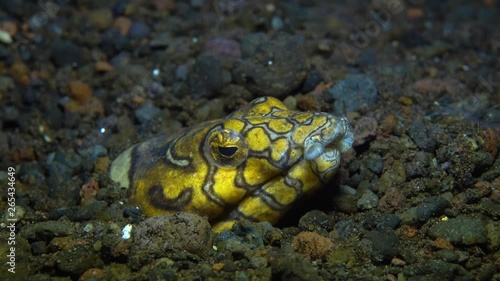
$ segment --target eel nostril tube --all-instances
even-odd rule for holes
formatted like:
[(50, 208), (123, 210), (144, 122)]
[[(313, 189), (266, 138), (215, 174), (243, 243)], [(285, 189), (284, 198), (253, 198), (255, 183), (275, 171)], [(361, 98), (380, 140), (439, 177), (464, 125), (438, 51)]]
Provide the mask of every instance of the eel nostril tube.
[(308, 160), (311, 160), (316, 158), (321, 155), (324, 151), (325, 150), (325, 146), (323, 144), (316, 142), (315, 142), (305, 148), (304, 154), (304, 158)]

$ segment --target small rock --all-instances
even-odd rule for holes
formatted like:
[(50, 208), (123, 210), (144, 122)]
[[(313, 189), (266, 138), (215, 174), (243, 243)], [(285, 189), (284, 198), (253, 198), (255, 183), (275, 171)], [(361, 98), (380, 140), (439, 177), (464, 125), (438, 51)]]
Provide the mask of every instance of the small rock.
[(486, 109), (486, 110), (483, 115), (483, 119), (485, 123), (492, 126), (490, 127), (494, 127), (495, 124), (500, 124), (500, 105), (497, 104)]
[[(44, 172), (41, 168), (40, 165), (34, 162), (25, 162), (21, 164), (21, 168), (19, 170), (19, 177), (23, 183), (32, 184), (34, 184), (45, 181), (45, 177)], [(16, 207), (17, 208), (21, 206)]]
[(130, 18), (122, 16), (121, 16), (117, 18), (116, 19), (113, 26), (116, 27), (121, 35), (126, 36), (129, 34), (130, 29), (132, 25), (132, 21)]
[(161, 110), (157, 107), (151, 102), (145, 102), (143, 105), (134, 111), (134, 115), (138, 122), (142, 124), (154, 119), (156, 117), (161, 113)]
[(103, 174), (107, 173), (110, 165), (110, 158), (107, 156), (100, 156), (98, 157), (97, 157), (95, 162), (94, 163), (94, 173), (99, 174)]
[(398, 215), (402, 221), (403, 224), (424, 223), (428, 221), (432, 217), (436, 217), (442, 215), (444, 211), (449, 205), (448, 201), (442, 198), (432, 196), (424, 199), (421, 204), (416, 207), (409, 208), (404, 212)]
[(84, 103), (88, 101), (92, 95), (93, 93), (92, 88), (87, 84), (83, 82), (76, 80), (72, 80), (69, 84), (69, 96), (79, 102)]
[(94, 201), (96, 196), (99, 189), (99, 185), (95, 178), (91, 178), (81, 187), (80, 192), (80, 197), (81, 201), (80, 202), (82, 206), (88, 205), (89, 204)]
[(1, 30), (0, 31), (0, 42), (7, 44), (11, 44), (13, 42), (12, 37), (7, 31)]
[(303, 85), (302, 86), (302, 92), (304, 93), (308, 93), (314, 90), (317, 85), (323, 80), (322, 74), (320, 72), (317, 68), (313, 66), (308, 73), (305, 80)]
[(432, 245), (437, 248), (440, 249), (444, 249), (453, 250), (453, 245), (448, 241), (442, 238), (437, 238), (433, 243)]
[(197, 9), (201, 8), (205, 4), (205, 0), (190, 0), (190, 6)]
[(485, 226), (481, 220), (476, 218), (469, 218), (461, 216), (456, 218), (451, 218), (446, 221), (440, 221), (429, 228), (428, 234), (434, 238), (443, 238), (454, 244), (470, 245), (485, 244), (488, 240)]
[(386, 214), (376, 219), (375, 222), (377, 229), (381, 229), (388, 228), (394, 229), (398, 227), (399, 226), (401, 221), (399, 217), (397, 215), (393, 214)]
[(366, 162), (366, 167), (371, 171), (378, 175), (382, 172), (383, 166), (383, 160), (381, 156), (377, 154), (373, 153), (370, 153)]
[(60, 199), (64, 201), (63, 206), (72, 205), (76, 204), (76, 200), (78, 197), (78, 186), (82, 185), (80, 177), (72, 177), (82, 169), (82, 161), (81, 157), (72, 151), (65, 151), (59, 150), (48, 155), (45, 167), (48, 173), (48, 177), (47, 182), (49, 186), (49, 196), (56, 199)]
[(19, 118), (20, 114), (20, 112), (18, 108), (13, 106), (7, 106), (0, 110), (2, 116), (1, 119), (6, 122), (12, 122), (17, 123), (17, 119)]
[(420, 121), (416, 121), (418, 122), (413, 123), (408, 130), (408, 134), (415, 144), (421, 149), (427, 152), (434, 152), (435, 148), (436, 148), (436, 144), (432, 137), (430, 137), (430, 132), (431, 128), (427, 125)]
[(442, 215), (445, 209), (449, 206), (449, 202), (443, 198), (433, 196), (424, 199), (422, 203), (416, 208), (417, 216), (417, 220), (420, 222), (425, 222), (432, 217), (437, 217)]
[(199, 107), (198, 107), (196, 112), (194, 113), (193, 118), (197, 123), (206, 120), (211, 120), (216, 119), (223, 118), (226, 114), (223, 109), (225, 104), (223, 100), (218, 98), (214, 98), (216, 99), (212, 99), (206, 103)]
[(328, 238), (320, 235), (314, 232), (304, 231), (294, 237), (292, 244), (296, 251), (309, 257), (313, 259), (318, 259), (328, 254), (333, 248), (333, 242)]
[(47, 249), (47, 246), (45, 241), (38, 241), (31, 244), (31, 249), (34, 255), (38, 255), (45, 254)]
[[(280, 276), (282, 280), (292, 280), (311, 281), (315, 281), (320, 280), (317, 267), (303, 255), (297, 253), (281, 252), (273, 253), (269, 260), (272, 271), (272, 276)], [(271, 280), (274, 278), (270, 276), (266, 278), (260, 278), (257, 280)]]
[(57, 269), (63, 272), (71, 274), (77, 276), (81, 274), (90, 268), (94, 268), (103, 266), (104, 264), (100, 257), (100, 254), (87, 245), (76, 245), (75, 247), (65, 251), (61, 251), (56, 254), (57, 258), (56, 263)]
[(366, 188), (365, 188), (361, 191), (360, 192), (361, 196), (360, 197), (357, 201), (357, 208), (361, 210), (369, 210), (375, 208), (377, 205), (379, 200), (376, 194), (371, 191), (370, 189)]
[(184, 81), (187, 80), (189, 73), (189, 68), (187, 64), (181, 64), (180, 66), (179, 64), (175, 70), (175, 75), (176, 79), (180, 81)]
[(400, 243), (398, 236), (394, 232), (393, 230), (387, 229), (382, 230), (377, 230), (371, 231), (365, 236), (370, 240), (372, 244), (372, 257), (374, 261), (378, 263), (389, 264), (392, 259), (398, 255), (398, 247)]
[(338, 234), (339, 238), (344, 241), (354, 236), (355, 234), (355, 226), (352, 220), (343, 220), (338, 222), (335, 226), (335, 230)]
[(175, 1), (171, 0), (153, 0), (152, 2), (155, 8), (160, 11), (173, 11), (176, 7)]
[(76, 206), (78, 207), (72, 209), (72, 213), (68, 214), (67, 216), (71, 221), (75, 221), (79, 222), (89, 220), (106, 209), (107, 205), (107, 203), (103, 201), (97, 200), (95, 200), (90, 202), (83, 206)]
[(24, 226), (19, 232), (20, 236), (27, 239), (31, 241), (49, 241), (55, 237), (60, 237), (73, 235), (76, 231), (77, 228), (75, 224), (66, 220), (61, 220), (57, 221), (48, 221), (31, 224)]
[(240, 42), (230, 39), (221, 37), (217, 37), (213, 39), (206, 42), (204, 46), (203, 54), (207, 56), (211, 56), (220, 60), (237, 60), (241, 58)]
[(398, 121), (397, 117), (393, 114), (388, 114), (383, 120), (380, 126), (378, 127), (380, 128), (379, 132), (381, 136), (386, 137), (396, 132), (394, 131), (397, 129)]
[(325, 92), (325, 99), (330, 102), (333, 101), (333, 105), (336, 113), (339, 114), (346, 114), (344, 113), (355, 111), (365, 105), (370, 105), (376, 103), (378, 96), (378, 91), (375, 83), (372, 78), (366, 75), (358, 74), (347, 76), (345, 79), (338, 82), (331, 88)]
[(30, 71), (27, 65), (21, 62), (17, 63), (15, 63), (12, 65), (10, 70), (15, 80), (23, 84), (23, 85), (27, 85), (29, 83), (30, 79)]
[(438, 251), (433, 255), (434, 260), (435, 259), (441, 260), (452, 263), (457, 263), (459, 259), (459, 254), (454, 251), (450, 249), (442, 249)]
[(95, 139), (89, 139), (88, 141), (89, 145), (84, 145), (78, 148), (77, 151), (78, 153), (83, 159), (91, 161), (95, 161), (96, 159), (100, 157), (104, 157), (108, 155), (108, 151), (107, 148), (100, 144), (97, 144), (93, 145), (93, 142), (95, 142)]
[(260, 96), (268, 95), (280, 98), (284, 97), (301, 86), (308, 73), (308, 66), (299, 47), (299, 38), (288, 35), (280, 35), (270, 40), (266, 40), (258, 45), (253, 56), (247, 59), (242, 59), (233, 69), (233, 76), (238, 84), (242, 85), (254, 94)]
[(241, 36), (241, 49), (242, 57), (247, 58), (248, 58), (254, 55), (259, 45), (267, 40), (267, 38), (266, 34), (262, 33), (247, 33), (247, 34)]
[(90, 26), (98, 30), (103, 30), (109, 28), (113, 22), (113, 15), (111, 10), (106, 8), (101, 8), (103, 9), (99, 9), (91, 11), (88, 18)]
[(380, 198), (378, 206), (378, 209), (382, 212), (387, 213), (391, 212), (395, 210), (399, 210), (403, 205), (406, 199), (405, 195), (397, 188), (388, 188), (384, 193), (384, 195)]
[(4, 93), (15, 88), (15, 83), (13, 79), (9, 76), (1, 75), (0, 78), (0, 92)]
[(55, 42), (51, 50), (51, 59), (57, 66), (74, 65), (76, 66), (82, 64), (82, 52), (79, 46), (70, 41), (67, 41), (58, 39)]
[(357, 206), (357, 191), (353, 188), (345, 185), (341, 185), (338, 193), (336, 193), (332, 200), (332, 205), (334, 209), (342, 212), (349, 213), (355, 213), (358, 211)]
[(354, 126), (354, 133), (355, 139), (353, 145), (353, 146), (357, 146), (365, 144), (368, 141), (376, 136), (378, 124), (375, 118), (371, 117), (363, 117), (359, 120), (358, 120)]
[[(36, 87), (29, 85), (25, 88), (23, 92), (22, 91), (23, 102), (28, 105), (33, 105), (38, 104), (42, 95), (42, 91), (37, 87)], [(53, 123), (49, 121), (49, 123), (53, 129), (59, 129), (59, 126), (53, 126)], [(56, 123), (62, 124), (61, 119), (59, 116), (59, 119)], [(59, 108), (59, 114), (61, 114), (61, 110)], [(52, 107), (57, 107), (57, 105)], [(50, 115), (50, 110), (48, 110)], [(0, 81), (1, 84), (3, 82), (1, 81)], [(48, 118), (46, 119), (50, 119), (52, 118)]]
[(420, 177), (424, 175), (428, 172), (428, 168), (431, 160), (431, 154), (421, 151), (419, 151), (415, 153), (415, 154), (411, 161), (411, 162), (405, 164), (405, 168), (407, 176), (411, 178)]
[(276, 31), (280, 30), (284, 27), (284, 23), (282, 19), (278, 16), (274, 16), (271, 21), (271, 25), (272, 29)]
[[(110, 28), (102, 33), (102, 39), (101, 50), (109, 56), (113, 56), (130, 55), (126, 53), (121, 53), (117, 55), (115, 54), (122, 51), (129, 43), (129, 38), (126, 36), (121, 34), (119, 30), (115, 28)], [(119, 64), (114, 64), (112, 59), (112, 63), (114, 67), (119, 67)]]
[[(234, 241), (238, 240), (240, 245), (244, 245), (245, 248), (250, 249), (254, 249), (259, 247), (263, 247), (268, 234), (268, 232), (272, 234), (275, 230), (270, 223), (266, 222), (260, 222), (258, 223), (241, 220), (236, 222), (231, 229), (231, 233), (235, 234)], [(218, 240), (221, 241), (221, 240), (218, 236)], [(217, 245), (221, 245), (219, 242)]]
[(46, 164), (49, 171), (49, 177), (57, 175), (61, 177), (65, 177), (66, 175), (71, 176), (75, 175), (81, 169), (82, 163), (81, 157), (77, 155), (74, 151), (68, 151), (58, 150), (55, 152), (51, 153), (48, 155)]
[[(17, 34), (18, 30), (16, 22), (12, 20), (8, 20), (2, 19), (0, 22), (0, 31), (6, 32), (9, 36), (13, 37)], [(5, 43), (9, 43), (11, 42), (7, 42)]]
[(191, 95), (193, 99), (205, 98), (209, 98), (213, 97), (216, 93), (223, 85), (223, 79), (222, 68), (219, 61), (213, 57), (209, 56), (202, 56), (197, 58), (192, 70), (191, 71), (189, 77), (189, 82)]
[(380, 192), (384, 192), (389, 188), (397, 186), (397, 184), (403, 183), (406, 179), (406, 174), (404, 166), (399, 160), (395, 160), (390, 168), (382, 173), (376, 186), (375, 190), (380, 193)]
[(298, 226), (301, 230), (312, 231), (318, 229), (322, 229), (326, 231), (331, 231), (333, 228), (333, 224), (332, 217), (321, 211), (317, 210), (313, 210), (308, 212), (300, 218)]
[(164, 48), (168, 46), (172, 39), (172, 36), (169, 34), (171, 33), (163, 32), (154, 36), (149, 43), (150, 46), (154, 48)]
[(500, 217), (500, 204), (491, 199), (487, 198), (483, 198), (482, 200), (481, 198), (480, 205), (481, 209), (484, 210), (484, 213), (489, 215), (492, 217)]
[(151, 29), (146, 23), (140, 21), (137, 21), (133, 22), (129, 30), (129, 37), (133, 38), (134, 39), (138, 39), (143, 38), (149, 36)]
[(212, 248), (213, 236), (210, 225), (206, 219), (195, 214), (182, 212), (171, 215), (162, 215), (148, 218), (135, 227), (133, 234), (133, 240), (131, 252), (138, 255), (132, 258), (139, 261), (148, 260), (152, 258), (166, 257), (173, 252), (182, 251), (186, 251), (198, 255), (202, 255)]
[[(409, 280), (455, 280), (459, 277), (458, 273), (463, 273), (464, 268), (459, 265), (451, 263), (446, 262), (442, 260), (436, 259), (430, 259), (430, 260), (423, 262), (406, 265), (403, 270), (405, 276), (409, 276)], [(470, 275), (469, 278), (464, 278), (465, 280), (470, 279), (468, 280), (474, 279)]]
[(127, 218), (130, 217), (134, 217), (132, 218), (139, 217), (142, 213), (142, 212), (140, 208), (134, 207), (127, 207), (123, 209), (123, 216)]
[(99, 72), (108, 72), (113, 70), (113, 66), (109, 63), (105, 61), (97, 61), (95, 65), (95, 70)]

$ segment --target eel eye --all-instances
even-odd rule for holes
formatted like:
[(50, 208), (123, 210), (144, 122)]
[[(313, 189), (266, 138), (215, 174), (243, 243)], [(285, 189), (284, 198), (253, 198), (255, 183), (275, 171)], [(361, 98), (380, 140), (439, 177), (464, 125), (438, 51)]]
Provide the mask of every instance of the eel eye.
[(237, 152), (238, 148), (239, 147), (224, 147), (220, 146), (219, 145), (218, 150), (221, 156), (227, 157), (231, 157)]
[(235, 131), (230, 129), (215, 129), (210, 131), (205, 141), (204, 148), (204, 154), (209, 162), (219, 167), (236, 167), (243, 163), (248, 158), (248, 146), (242, 135)]

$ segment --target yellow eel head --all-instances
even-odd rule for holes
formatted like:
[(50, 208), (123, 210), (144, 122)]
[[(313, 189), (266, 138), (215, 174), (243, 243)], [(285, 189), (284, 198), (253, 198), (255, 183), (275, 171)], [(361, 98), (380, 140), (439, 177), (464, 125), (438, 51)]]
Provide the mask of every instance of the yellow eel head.
[(161, 136), (133, 146), (121, 154), (112, 164), (110, 175), (113, 180), (130, 189), (131, 200), (140, 206), (146, 215), (150, 216), (181, 211), (194, 212), (208, 217), (215, 225), (216, 230), (228, 229), (236, 220), (244, 218), (255, 221), (268, 221), (274, 224), (298, 198), (317, 189), (334, 175), (340, 163), (340, 153), (350, 149), (353, 142), (353, 133), (347, 119), (322, 112), (303, 112), (290, 110), (280, 101), (271, 97), (261, 97), (223, 119), (208, 121), (189, 128), (178, 135), (167, 137)]

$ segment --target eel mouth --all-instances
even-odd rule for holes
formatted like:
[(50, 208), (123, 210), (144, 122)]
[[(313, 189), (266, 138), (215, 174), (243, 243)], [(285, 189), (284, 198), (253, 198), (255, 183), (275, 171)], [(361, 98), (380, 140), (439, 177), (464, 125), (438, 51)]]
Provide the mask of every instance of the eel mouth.
[(344, 152), (350, 150), (352, 146), (354, 140), (354, 136), (353, 131), (346, 117), (341, 117), (337, 123), (334, 129), (326, 136), (316, 135), (309, 138), (305, 141), (304, 149), (303, 154), (305, 159), (310, 160), (315, 159), (324, 153), (327, 148), (332, 149), (338, 150), (340, 152)]

